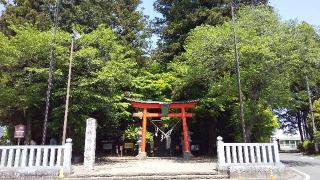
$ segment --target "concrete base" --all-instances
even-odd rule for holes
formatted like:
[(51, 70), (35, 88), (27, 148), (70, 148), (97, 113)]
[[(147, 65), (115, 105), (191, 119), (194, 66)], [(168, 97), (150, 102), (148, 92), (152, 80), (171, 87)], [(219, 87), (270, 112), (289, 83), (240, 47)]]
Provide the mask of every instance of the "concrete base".
[(222, 173), (228, 173), (229, 175), (230, 165), (226, 164), (221, 164), (217, 163), (217, 170)]
[(190, 158), (194, 156), (190, 153), (192, 152), (183, 152), (183, 159), (185, 160), (189, 160), (192, 159)]
[(61, 168), (64, 170), (64, 174), (67, 175), (68, 175), (71, 173), (71, 169), (69, 168), (57, 167), (23, 167), (25, 168), (19, 167), (15, 167), (17, 168), (11, 167), (1, 167), (0, 172), (0, 179), (4, 178), (5, 179), (11, 179), (10, 176), (13, 179), (16, 179), (12, 177), (30, 176), (53, 176), (55, 177), (59, 175), (60, 169)]
[(236, 178), (240, 176), (246, 179), (247, 178), (253, 177), (259, 179), (267, 179), (272, 176), (277, 177), (276, 179), (280, 179), (278, 178), (281, 177), (287, 176), (287, 174), (285, 170), (286, 169), (284, 165), (280, 163), (278, 164), (273, 164), (275, 165), (269, 164), (255, 164), (235, 165), (231, 165), (229, 168), (229, 172), (230, 178)]
[(147, 159), (147, 155), (146, 152), (139, 152), (139, 153), (136, 157), (137, 159), (142, 160), (146, 160)]

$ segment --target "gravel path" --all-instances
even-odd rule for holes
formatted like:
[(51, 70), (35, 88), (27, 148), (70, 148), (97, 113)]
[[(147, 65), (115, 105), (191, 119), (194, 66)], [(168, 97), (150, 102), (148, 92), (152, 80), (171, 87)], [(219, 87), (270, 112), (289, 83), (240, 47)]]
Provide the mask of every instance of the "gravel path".
[(146, 160), (137, 160), (132, 157), (123, 158), (115, 157), (108, 157), (100, 160), (95, 166), (94, 171), (89, 171), (85, 169), (82, 165), (77, 165), (73, 166), (73, 172), (72, 176), (76, 177), (91, 176), (99, 176), (132, 175), (137, 175), (160, 174), (216, 174), (216, 164), (214, 159), (202, 158), (193, 159), (188, 161), (184, 161), (180, 158), (149, 158)]

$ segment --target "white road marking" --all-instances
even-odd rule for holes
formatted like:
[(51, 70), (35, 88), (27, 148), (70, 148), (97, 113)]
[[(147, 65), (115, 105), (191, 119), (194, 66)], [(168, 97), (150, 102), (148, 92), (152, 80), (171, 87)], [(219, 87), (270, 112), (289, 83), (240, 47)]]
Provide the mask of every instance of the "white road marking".
[(310, 178), (310, 176), (309, 175), (294, 168), (291, 168), (291, 169), (304, 176), (306, 178), (303, 180), (309, 180)]
[(299, 157), (302, 159), (315, 159), (312, 157)]

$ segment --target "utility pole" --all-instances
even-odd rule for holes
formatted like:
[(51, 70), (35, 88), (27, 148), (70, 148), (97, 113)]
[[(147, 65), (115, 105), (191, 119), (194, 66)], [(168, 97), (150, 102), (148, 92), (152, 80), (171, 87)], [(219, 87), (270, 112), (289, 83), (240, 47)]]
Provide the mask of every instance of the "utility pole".
[[(309, 104), (310, 114), (312, 122), (313, 130), (313, 135), (315, 135), (317, 131), (315, 124), (313, 110), (312, 100), (311, 96), (312, 96), (310, 89), (308, 78), (308, 76), (305, 76), (306, 80), (307, 88), (308, 96)], [(318, 144), (315, 141), (315, 152), (319, 152)]]
[(244, 115), (243, 98), (241, 89), (240, 72), (239, 62), (238, 58), (237, 41), (237, 33), (235, 19), (234, 6), (236, 5), (232, 0), (231, 3), (232, 22), (233, 28), (234, 49), (234, 54), (236, 69), (237, 81), (238, 95), (240, 107), (240, 114), (242, 126), (242, 132), (243, 140), (246, 144), (247, 142), (247, 138), (245, 122)]
[(73, 53), (74, 39), (72, 36), (71, 40), (70, 55), (69, 60), (69, 64), (68, 79), (67, 86), (66, 103), (65, 108), (64, 121), (63, 130), (62, 145), (64, 145), (65, 144), (66, 136), (67, 118), (68, 116), (68, 109), (69, 103), (70, 91), (71, 77), (72, 65)]
[(72, 70), (73, 51), (74, 47), (74, 41), (80, 38), (80, 35), (75, 30), (72, 35), (71, 42), (70, 53), (69, 62), (68, 79), (67, 86), (66, 103), (65, 108), (64, 121), (63, 130), (62, 145), (64, 145), (66, 140), (66, 134), (67, 122), (69, 105), (70, 91), (71, 82)]

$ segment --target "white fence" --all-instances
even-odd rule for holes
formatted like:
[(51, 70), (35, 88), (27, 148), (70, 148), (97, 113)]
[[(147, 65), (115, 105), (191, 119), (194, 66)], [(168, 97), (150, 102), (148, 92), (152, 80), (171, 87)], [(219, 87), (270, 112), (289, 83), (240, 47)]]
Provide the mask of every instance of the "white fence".
[(222, 137), (218, 136), (217, 140), (218, 166), (243, 165), (249, 164), (253, 165), (257, 165), (261, 164), (268, 165), (275, 165), (280, 163), (278, 147), (277, 141), (275, 140), (271, 143), (224, 143)]
[[(67, 138), (65, 145), (33, 145), (11, 146), (0, 146), (0, 171), (3, 175), (3, 173), (9, 173), (10, 171), (14, 171), (14, 173), (25, 173), (35, 175), (34, 173), (43, 174), (43, 173), (56, 172), (62, 168), (63, 168), (65, 173), (70, 173), (71, 169), (72, 140)], [(42, 170), (46, 171), (48, 172), (39, 172)]]

